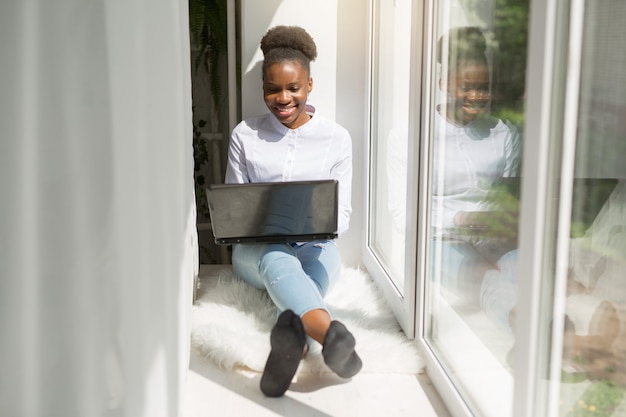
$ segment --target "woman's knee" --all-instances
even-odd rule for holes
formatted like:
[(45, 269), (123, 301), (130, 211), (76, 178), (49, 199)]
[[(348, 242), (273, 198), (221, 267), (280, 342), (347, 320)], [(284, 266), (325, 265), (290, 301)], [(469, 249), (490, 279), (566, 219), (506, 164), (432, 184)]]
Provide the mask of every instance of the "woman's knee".
[(268, 245), (260, 256), (258, 265), (260, 276), (277, 276), (295, 268), (299, 269), (300, 265), (295, 255), (293, 248), (288, 244), (271, 244), (273, 245)]
[(321, 241), (319, 242), (314, 242), (300, 249), (298, 253), (298, 257), (302, 263), (303, 268), (307, 275), (313, 280), (321, 294), (324, 296), (332, 284), (339, 277), (341, 270), (341, 260), (338, 248), (334, 242), (330, 241), (325, 242)]

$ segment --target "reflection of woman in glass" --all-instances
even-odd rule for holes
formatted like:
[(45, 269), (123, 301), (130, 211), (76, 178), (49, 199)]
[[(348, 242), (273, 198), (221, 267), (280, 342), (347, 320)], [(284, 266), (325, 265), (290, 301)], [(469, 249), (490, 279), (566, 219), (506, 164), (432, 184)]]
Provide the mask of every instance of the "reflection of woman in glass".
[(498, 209), (487, 205), (488, 194), (497, 179), (516, 175), (519, 164), (520, 145), (519, 136), (515, 128), (490, 114), (491, 92), (491, 73), (486, 54), (486, 40), (481, 30), (473, 27), (461, 27), (452, 29), (438, 40), (438, 60), (441, 69), (440, 88), (446, 95), (446, 101), (438, 105), (434, 117), (434, 127), (432, 201), (432, 222), (435, 241), (435, 256), (442, 256), (435, 263), (441, 266), (441, 282), (445, 287), (463, 297), (476, 300), (485, 271), (496, 268), (494, 264), (501, 254), (494, 257), (483, 253), (475, 244), (480, 240), (484, 241), (484, 232), (488, 225), (494, 226), (493, 218), (502, 214)]
[[(269, 110), (268, 114), (244, 120), (232, 131), (226, 177), (226, 183), (291, 181), (325, 179), (336, 179), (339, 183), (339, 235), (347, 229), (351, 210), (350, 200), (352, 168), (351, 137), (344, 128), (318, 114), (306, 103), (313, 84), (310, 74), (310, 62), (316, 58), (317, 52), (315, 42), (303, 28), (278, 26), (269, 30), (260, 42), (264, 57), (262, 69), (264, 100)], [(281, 397), (288, 388), (304, 353), (307, 336), (323, 345), (322, 353), (326, 364), (340, 377), (349, 378), (361, 370), (361, 360), (355, 351), (355, 339), (342, 323), (331, 319), (323, 298), (331, 283), (340, 276), (341, 264), (339, 251), (334, 241), (314, 241), (316, 242), (273, 244), (241, 244), (233, 246), (233, 269), (236, 275), (257, 288), (266, 289), (281, 313), (271, 333), (271, 351), (261, 379), (261, 389), (266, 396)]]
[(443, 73), (439, 82), (441, 90), (446, 93), (446, 103), (438, 105), (434, 121), (434, 205), (435, 209), (433, 223), (437, 234), (443, 233), (446, 229), (472, 225), (472, 212), (480, 212), (490, 189), (496, 179), (516, 175), (519, 164), (520, 143), (517, 131), (510, 125), (490, 115), (489, 106), (491, 101), (490, 84), (490, 70), (486, 57), (486, 40), (480, 29), (472, 27), (453, 28), (438, 41), (438, 58)]

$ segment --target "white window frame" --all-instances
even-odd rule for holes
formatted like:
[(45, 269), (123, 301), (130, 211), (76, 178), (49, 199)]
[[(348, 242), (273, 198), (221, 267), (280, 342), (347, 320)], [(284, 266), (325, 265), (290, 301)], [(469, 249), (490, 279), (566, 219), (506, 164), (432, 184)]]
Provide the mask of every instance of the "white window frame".
[[(526, 342), (519, 344), (515, 367), (514, 417), (549, 416), (558, 415), (564, 326), (566, 281), (568, 264), (571, 206), (572, 200), (581, 62), (584, 0), (574, 0), (569, 3), (547, 0), (545, 2), (533, 1), (531, 5), (531, 25), (529, 29), (529, 54), (527, 82), (528, 89), (526, 117), (526, 128), (523, 194), (520, 223), (520, 276), (530, 277), (520, 282), (518, 289), (519, 301), (518, 315), (527, 319), (517, 321), (516, 340)], [(542, 281), (549, 276), (554, 276), (552, 292), (547, 296)], [(552, 327), (545, 330), (547, 314), (553, 318)], [(547, 236), (545, 231), (557, 229), (557, 236)], [(560, 176), (559, 182), (549, 183), (556, 173)], [(549, 197), (558, 195), (558, 205)]]
[[(362, 250), (364, 263), (369, 273), (380, 288), (404, 331), (409, 338), (414, 338), (416, 333), (416, 321), (418, 305), (416, 272), (417, 264), (416, 260), (417, 242), (411, 237), (416, 235), (417, 223), (417, 189), (410, 185), (417, 183), (419, 166), (415, 164), (407, 164), (409, 168), (406, 226), (407, 230), (405, 244), (405, 282), (402, 291), (398, 290), (375, 253), (369, 245), (371, 240), (372, 180), (372, 174), (369, 168), (372, 156), (371, 140), (365, 148), (365, 184), (366, 206), (364, 211), (366, 227)], [(423, 9), (420, 2), (414, 2), (412, 10), (411, 56), (410, 60), (412, 68), (421, 68), (421, 58)], [(373, 63), (376, 58), (372, 52), (376, 46), (375, 25), (377, 18), (375, 14), (375, 0), (369, 0), (368, 26), (370, 35), (368, 49), (368, 62), (370, 63), (367, 76), (370, 81), (367, 95), (371, 104), (376, 76)], [(410, 86), (410, 108), (414, 114), (421, 114), (420, 110), (421, 100), (420, 89), (421, 71), (412, 71)], [(420, 130), (420, 119), (416, 117), (409, 121), (408, 137), (418, 137), (414, 133)], [(408, 156), (409, 160), (417, 160), (419, 149), (414, 140), (409, 142)], [(372, 137), (372, 117), (368, 110), (366, 120), (366, 130), (368, 139)]]
[[(559, 8), (558, 0), (531, 0), (530, 11), (523, 163), (522, 204), (520, 214), (519, 259), (519, 275), (525, 277), (518, 285), (518, 318), (515, 332), (516, 354), (512, 416), (529, 417), (554, 414), (559, 400), (559, 372), (561, 364), (562, 332), (553, 330), (563, 328), (564, 306), (557, 295), (565, 291), (565, 275), (569, 230), (568, 221), (570, 212), (577, 117), (577, 87), (579, 82), (582, 20), (584, 16), (584, 0), (572, 0), (568, 9)], [(365, 211), (367, 228), (363, 251), (364, 263), (385, 295), (407, 335), (414, 337), (424, 353), (428, 374), (453, 416), (471, 416), (471, 411), (452, 384), (439, 362), (424, 340), (424, 319), (427, 306), (424, 301), (424, 281), (429, 237), (427, 197), (429, 193), (429, 163), (428, 146), (429, 118), (423, 116), (410, 122), (409, 133), (419, 132), (420, 145), (409, 150), (407, 166), (414, 167), (408, 178), (407, 214), (406, 277), (403, 296), (394, 288), (375, 255), (368, 247), (370, 216), (369, 197)], [(415, 115), (428, 110), (432, 75), (434, 0), (414, 1), (411, 65), (418, 70), (412, 71), (410, 107)], [(541, 318), (547, 310), (556, 313), (552, 328), (547, 329)], [(374, 0), (370, 0), (370, 52), (375, 38), (372, 15)], [(550, 293), (546, 298), (544, 277), (556, 277)], [(541, 383), (547, 360), (550, 364), (551, 382)], [(370, 172), (366, 163), (366, 196), (370, 196)], [(554, 206), (548, 196), (559, 195), (559, 206)], [(545, 231), (557, 229), (558, 236), (546, 236)], [(551, 352), (544, 348), (551, 337)], [(371, 134), (369, 113), (366, 132)], [(569, 23), (569, 33), (559, 23)], [(368, 162), (371, 155), (369, 146), (365, 151)], [(557, 173), (561, 177), (559, 183), (552, 181)], [(370, 69), (369, 78), (375, 76)]]

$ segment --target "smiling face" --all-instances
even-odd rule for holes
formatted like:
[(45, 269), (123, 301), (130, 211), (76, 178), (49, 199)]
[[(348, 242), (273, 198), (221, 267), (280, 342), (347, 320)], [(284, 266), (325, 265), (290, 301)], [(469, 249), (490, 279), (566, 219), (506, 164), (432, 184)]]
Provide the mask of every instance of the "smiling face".
[(263, 91), (265, 104), (273, 115), (284, 125), (291, 129), (295, 129), (306, 123), (311, 117), (305, 112), (307, 97), (312, 88), (312, 79), (299, 62), (295, 61), (285, 61), (270, 65), (265, 71), (263, 79)]
[(459, 68), (448, 77), (447, 90), (451, 101), (451, 105), (448, 109), (448, 118), (458, 124), (464, 125), (476, 119), (485, 109), (491, 98), (489, 87), (489, 70), (486, 64), (479, 62), (469, 62), (459, 66)]

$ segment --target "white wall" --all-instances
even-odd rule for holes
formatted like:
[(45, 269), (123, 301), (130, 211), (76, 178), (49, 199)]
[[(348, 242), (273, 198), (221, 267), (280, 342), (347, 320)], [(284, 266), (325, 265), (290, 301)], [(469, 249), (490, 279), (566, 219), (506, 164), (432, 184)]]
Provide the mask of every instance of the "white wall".
[(367, 14), (368, 2), (361, 0), (319, 0), (304, 1), (270, 0), (261, 2), (257, 0), (242, 0), (241, 8), (242, 76), (242, 117), (247, 117), (267, 112), (262, 96), (261, 74), (260, 69), (262, 54), (259, 48), (259, 42), (268, 29), (277, 25), (297, 25), (306, 29), (315, 41), (318, 49), (318, 58), (312, 63), (311, 68), (314, 85), (309, 100), (316, 108), (318, 112), (344, 126), (351, 134), (353, 142), (353, 182), (352, 199), (353, 211), (349, 231), (344, 234), (339, 241), (343, 262), (350, 266), (362, 265), (360, 249), (364, 235), (364, 194), (366, 130), (366, 78)]

